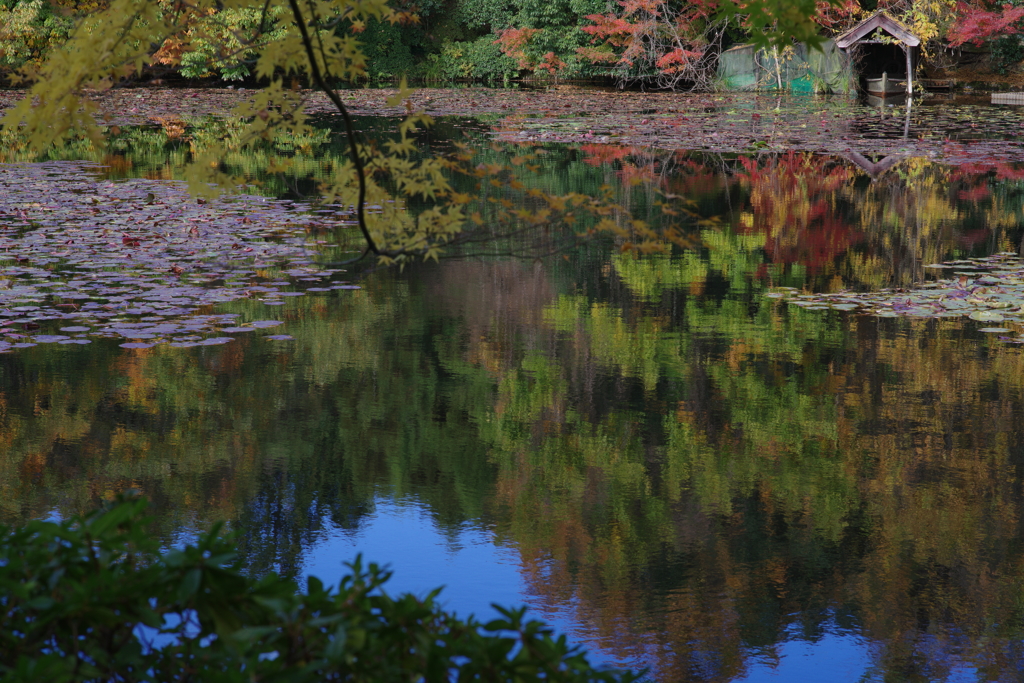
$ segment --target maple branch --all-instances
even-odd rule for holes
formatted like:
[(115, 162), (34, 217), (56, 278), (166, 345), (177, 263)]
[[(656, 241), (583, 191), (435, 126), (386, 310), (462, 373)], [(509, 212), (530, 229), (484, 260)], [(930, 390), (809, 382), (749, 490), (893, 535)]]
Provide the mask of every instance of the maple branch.
[(300, 33), (310, 66), (311, 74), (318, 88), (326, 94), (341, 114), (344, 121), (352, 159), (355, 166), (358, 182), (358, 192), (356, 208), (358, 225), (367, 244), (367, 249), (377, 255), (382, 255), (370, 234), (365, 221), (364, 209), (366, 190), (365, 169), (357, 145), (353, 123), (348, 111), (336, 93), (327, 84), (320, 70), (316, 57), (316, 53), (310, 38), (307, 27), (297, 0), (289, 0), (295, 21)]

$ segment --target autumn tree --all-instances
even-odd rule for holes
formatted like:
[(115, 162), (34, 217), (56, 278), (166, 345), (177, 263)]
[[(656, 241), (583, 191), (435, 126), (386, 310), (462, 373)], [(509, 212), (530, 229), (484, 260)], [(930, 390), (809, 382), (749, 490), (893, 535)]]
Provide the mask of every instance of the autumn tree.
[(681, 85), (699, 89), (710, 89), (715, 73), (716, 60), (728, 22), (722, 14), (718, 0), (702, 0), (690, 3), (680, 3), (667, 0), (621, 0), (621, 11), (587, 15), (590, 24), (582, 29), (591, 36), (596, 44), (579, 49), (579, 54), (590, 62), (610, 64), (621, 81), (642, 79), (659, 87), (674, 89)]
[[(417, 127), (431, 123), (428, 117), (411, 111), (391, 138), (377, 142), (358, 139), (347, 109), (334, 86), (366, 77), (365, 59), (358, 36), (370, 20), (399, 23), (410, 18), (379, 0), (357, 3), (340, 0), (284, 0), (265, 2), (198, 0), (194, 2), (160, 3), (143, 0), (114, 0), (109, 6), (85, 15), (76, 23), (66, 43), (39, 66), (27, 65), (19, 72), (22, 79), (35, 81), (21, 102), (7, 111), (2, 123), (6, 131), (23, 135), (34, 149), (43, 149), (72, 135), (85, 135), (101, 146), (110, 126), (104, 126), (103, 93), (156, 64), (189, 63), (215, 70), (233, 63), (249, 70), (266, 85), (230, 113), (244, 125), (229, 138), (195, 152), (188, 172), (195, 188), (241, 183), (223, 174), (220, 163), (227, 153), (279, 135), (307, 136), (312, 130), (304, 107), (310, 93), (301, 87), (306, 82), (327, 96), (344, 122), (349, 146), (349, 162), (333, 169), (321, 187), (322, 201), (352, 207), (368, 251), (387, 262), (418, 256), (435, 257), (449, 244), (485, 222), (480, 211), (467, 211), (471, 196), (455, 191), (449, 180), (452, 173), (502, 185), (515, 185), (511, 174), (502, 168), (480, 167), (463, 154), (447, 158), (419, 155), (413, 137)], [(579, 197), (543, 198), (535, 211), (512, 211), (513, 206), (498, 206), (491, 228), (531, 226), (536, 228), (559, 223), (569, 215), (601, 210), (602, 201)], [(250, 17), (248, 32), (233, 31), (229, 22), (240, 14)], [(410, 92), (402, 88), (395, 105)]]
[(582, 58), (593, 63), (607, 65), (621, 83), (639, 80), (659, 88), (708, 90), (713, 87), (717, 69), (717, 59), (724, 46), (729, 28), (739, 29), (749, 34), (753, 42), (777, 52), (790, 44), (789, 37), (798, 38), (815, 45), (820, 45), (822, 32), (836, 32), (847, 29), (862, 12), (854, 0), (820, 0), (784, 6), (771, 3), (735, 5), (728, 0), (700, 0), (693, 2), (679, 2), (675, 0), (619, 0), (615, 9), (586, 16), (589, 23), (581, 29), (591, 37), (591, 44), (576, 50)]
[(1014, 65), (1024, 60), (1024, 2), (1015, 0), (1008, 2), (958, 3), (957, 8), (956, 20), (948, 34), (949, 43), (953, 48), (966, 44), (989, 45), (993, 65), (998, 72), (1005, 74)]
[[(104, 124), (103, 93), (157, 65), (186, 67), (195, 71), (244, 70), (265, 85), (229, 114), (243, 124), (229, 138), (194, 152), (188, 171), (195, 190), (242, 183), (222, 172), (221, 162), (228, 153), (280, 135), (308, 136), (312, 130), (305, 108), (310, 93), (301, 86), (308, 85), (325, 94), (344, 123), (350, 162), (333, 168), (320, 187), (323, 201), (352, 208), (367, 250), (387, 263), (416, 256), (437, 257), (446, 247), (465, 239), (520, 238), (527, 230), (540, 231), (559, 225), (573, 234), (600, 232), (621, 237), (629, 249), (666, 250), (670, 244), (640, 220), (612, 218), (618, 211), (610, 197), (589, 197), (575, 192), (556, 197), (526, 186), (517, 179), (516, 169), (476, 163), (467, 150), (445, 157), (419, 154), (413, 137), (418, 127), (430, 124), (430, 118), (412, 110), (403, 86), (392, 104), (406, 103), (409, 113), (391, 138), (378, 141), (360, 140), (336, 85), (363, 79), (368, 75), (361, 37), (370, 22), (397, 24), (416, 20), (410, 11), (396, 9), (383, 0), (112, 0), (75, 16), (66, 41), (40, 64), (25, 63), (15, 77), (32, 84), (22, 100), (6, 112), (0, 123), (6, 133), (22, 135), (33, 149), (42, 150), (71, 136), (84, 136), (100, 147), (112, 127)], [(762, 32), (763, 43), (806, 37), (815, 0), (792, 3), (773, 0), (743, 6), (747, 25)], [(474, 196), (454, 189), (452, 175), (503, 188), (504, 198)], [(708, 18), (713, 8), (726, 17), (737, 9), (726, 0), (721, 6), (708, 5)], [(683, 70), (683, 48), (666, 62), (666, 67)], [(514, 161), (519, 168), (530, 166), (528, 156)]]
[(920, 40), (924, 57), (935, 64), (942, 65), (944, 61), (942, 56), (946, 46), (947, 35), (952, 26), (955, 17), (958, 0), (879, 0), (878, 9), (884, 11), (907, 26)]

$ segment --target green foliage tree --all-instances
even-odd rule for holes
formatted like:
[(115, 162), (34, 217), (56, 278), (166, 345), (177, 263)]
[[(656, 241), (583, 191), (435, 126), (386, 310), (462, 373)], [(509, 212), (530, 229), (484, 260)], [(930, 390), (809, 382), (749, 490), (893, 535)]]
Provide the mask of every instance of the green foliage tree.
[(0, 1), (0, 73), (24, 66), (29, 63), (39, 63), (54, 48), (66, 40), (74, 24), (73, 18), (55, 11), (55, 7), (42, 0), (31, 0), (27, 2), (20, 2), (13, 0)]

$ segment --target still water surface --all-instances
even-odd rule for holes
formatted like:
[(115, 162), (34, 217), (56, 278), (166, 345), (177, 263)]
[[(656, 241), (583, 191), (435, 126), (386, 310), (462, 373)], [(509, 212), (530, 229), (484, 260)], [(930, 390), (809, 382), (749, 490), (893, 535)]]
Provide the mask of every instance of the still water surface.
[(442, 584), (448, 607), (487, 619), (490, 603), (526, 603), (606, 663), (649, 668), (653, 679), (668, 681), (1016, 681), (1024, 667), (1024, 382), (1021, 349), (982, 332), (974, 321), (886, 319), (801, 309), (764, 296), (771, 285), (819, 291), (905, 286), (928, 277), (925, 263), (1019, 249), (1024, 223), (1024, 166), (1014, 163), (954, 165), (907, 157), (878, 173), (843, 157), (768, 154), (747, 156), (546, 144), (543, 181), (555, 189), (615, 182), (634, 210), (643, 212), (653, 187), (697, 200), (701, 214), (718, 220), (693, 227), (692, 249), (640, 259), (596, 240), (557, 258), (537, 260), (464, 259), (394, 271), (340, 274), (363, 289), (310, 292), (273, 307), (254, 299), (216, 307), (245, 321), (276, 317), (292, 341), (250, 333), (220, 347), (125, 349), (103, 338), (85, 347), (45, 344), (0, 355), (0, 506), (6, 520), (71, 513), (127, 486), (142, 489), (158, 507), (158, 531), (172, 543), (218, 518), (239, 528), (249, 566), (336, 582), (356, 552), (394, 568), (393, 589), (424, 593)]

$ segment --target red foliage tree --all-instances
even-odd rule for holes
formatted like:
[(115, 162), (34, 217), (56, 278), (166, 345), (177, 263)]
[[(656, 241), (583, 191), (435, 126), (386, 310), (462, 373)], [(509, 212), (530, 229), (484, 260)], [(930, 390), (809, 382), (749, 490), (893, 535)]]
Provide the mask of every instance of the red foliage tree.
[(973, 4), (960, 2), (957, 9), (957, 18), (948, 35), (949, 45), (958, 46), (968, 42), (980, 45), (988, 39), (1021, 33), (1024, 28), (1024, 6), (1014, 6), (1010, 4), (999, 6), (987, 3)]
[(860, 6), (859, 0), (817, 0), (816, 4), (817, 10), (813, 20), (829, 33), (835, 35), (842, 33), (851, 28), (861, 19), (865, 13)]
[(980, 45), (987, 40), (1021, 33), (1024, 28), (1024, 6), (1015, 6), (1008, 3), (1000, 6), (993, 3), (969, 4), (961, 1), (956, 7), (956, 21), (948, 33), (949, 44), (954, 47), (968, 43)]
[(521, 69), (532, 69), (536, 66), (527, 54), (527, 49), (532, 38), (542, 30), (533, 28), (509, 28), (497, 32), (498, 38), (495, 42), (500, 48), (504, 54), (517, 60)]
[(594, 46), (577, 49), (580, 56), (591, 62), (614, 65), (623, 81), (646, 77), (658, 86), (675, 88), (684, 83), (694, 87), (708, 87), (714, 75), (714, 61), (727, 21), (722, 15), (719, 0), (693, 0), (681, 3), (664, 0), (619, 0), (620, 12), (614, 13), (586, 15), (591, 24), (581, 29), (593, 37)]

